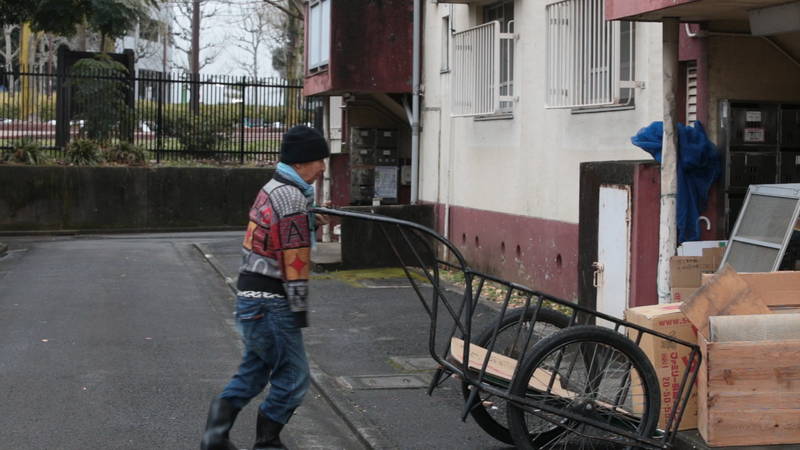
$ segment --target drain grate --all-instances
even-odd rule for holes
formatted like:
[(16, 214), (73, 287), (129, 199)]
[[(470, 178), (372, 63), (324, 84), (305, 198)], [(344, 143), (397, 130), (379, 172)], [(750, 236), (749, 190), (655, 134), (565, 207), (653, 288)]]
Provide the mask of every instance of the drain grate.
[(427, 388), (429, 383), (421, 377), (416, 375), (372, 375), (370, 376), (346, 376), (338, 377), (337, 380), (343, 387), (353, 390), (369, 390), (392, 389), (416, 389)]

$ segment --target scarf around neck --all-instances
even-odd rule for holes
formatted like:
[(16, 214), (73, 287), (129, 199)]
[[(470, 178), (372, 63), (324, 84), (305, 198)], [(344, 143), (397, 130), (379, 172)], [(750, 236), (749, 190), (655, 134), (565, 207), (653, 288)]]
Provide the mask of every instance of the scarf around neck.
[[(300, 177), (293, 167), (280, 161), (276, 167), (277, 173), (289, 180), (299, 188), (300, 188), (307, 200), (307, 206), (310, 208), (314, 206), (314, 198), (315, 190), (314, 186), (308, 183)], [(312, 248), (316, 248), (316, 240), (314, 236), (316, 232), (315, 216), (312, 212), (308, 212), (310, 232), (312, 235), (311, 244), (312, 242)]]

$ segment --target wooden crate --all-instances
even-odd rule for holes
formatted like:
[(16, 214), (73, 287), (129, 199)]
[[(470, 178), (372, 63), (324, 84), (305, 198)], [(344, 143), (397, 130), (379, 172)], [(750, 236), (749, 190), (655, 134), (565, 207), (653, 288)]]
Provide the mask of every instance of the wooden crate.
[(710, 446), (793, 444), (800, 443), (800, 340), (769, 341), (711, 342), (699, 335), (699, 342), (704, 358), (699, 372), (698, 393), (698, 426), (700, 434)]
[[(713, 447), (753, 445), (800, 444), (800, 337), (755, 339), (749, 316), (774, 313), (767, 306), (800, 306), (792, 303), (800, 303), (800, 273), (738, 274), (727, 266), (717, 274), (706, 279), (700, 290), (683, 304), (681, 309), (699, 330), (698, 341), (703, 357), (698, 376), (698, 430), (708, 445)], [(741, 330), (737, 338), (725, 342), (713, 342), (709, 320), (710, 316), (740, 316), (728, 324)], [(798, 322), (797, 314), (781, 314), (776, 320)], [(793, 296), (786, 293), (794, 290)]]

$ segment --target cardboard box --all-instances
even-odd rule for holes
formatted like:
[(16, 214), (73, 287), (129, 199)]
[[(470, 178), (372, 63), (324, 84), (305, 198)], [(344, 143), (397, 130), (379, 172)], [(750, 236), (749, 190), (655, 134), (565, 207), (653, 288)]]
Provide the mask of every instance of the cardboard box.
[(701, 286), (703, 274), (713, 274), (718, 268), (724, 254), (724, 248), (719, 247), (702, 249), (703, 256), (674, 256), (670, 258), (670, 285), (673, 302), (683, 301), (696, 291)]
[[(800, 289), (787, 296), (793, 285), (786, 279), (797, 279), (799, 275), (782, 273), (738, 274), (727, 266), (722, 272), (707, 279), (707, 283), (693, 296), (681, 305), (681, 309), (699, 330), (698, 343), (704, 356), (698, 376), (698, 430), (709, 446), (795, 444), (800, 442), (800, 365), (800, 339), (783, 339), (776, 335), (773, 339), (761, 340), (753, 315), (771, 314), (766, 299), (780, 299), (782, 305), (774, 309), (789, 309), (800, 306)], [(710, 316), (734, 316), (727, 321), (728, 337), (732, 329), (739, 340), (720, 342), (711, 340)], [(798, 322), (798, 317), (793, 313), (775, 315), (770, 321)], [(776, 331), (788, 328), (771, 325)], [(793, 297), (794, 305), (784, 304)]]
[[(640, 347), (648, 357), (655, 368), (661, 390), (661, 406), (659, 422), (659, 428), (665, 428), (670, 413), (676, 402), (682, 376), (687, 366), (690, 349), (669, 341), (645, 334), (641, 339)], [(673, 303), (669, 304), (653, 305), (630, 308), (625, 312), (625, 319), (630, 322), (661, 333), (692, 343), (696, 343), (696, 331), (690, 322), (680, 310), (681, 304)], [(697, 389), (694, 388), (679, 426), (680, 431), (697, 427)]]

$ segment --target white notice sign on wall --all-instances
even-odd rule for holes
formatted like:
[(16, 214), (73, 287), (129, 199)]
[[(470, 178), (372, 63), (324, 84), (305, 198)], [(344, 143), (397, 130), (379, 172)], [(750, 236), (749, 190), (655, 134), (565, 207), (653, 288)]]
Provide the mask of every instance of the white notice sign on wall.
[(743, 141), (746, 143), (761, 143), (765, 142), (765, 132), (764, 128), (744, 128)]
[(375, 166), (375, 177), (374, 196), (382, 198), (397, 198), (397, 183), (398, 171), (396, 166)]
[(746, 119), (745, 117), (746, 122), (761, 122), (762, 118), (761, 115), (761, 111), (746, 111)]

